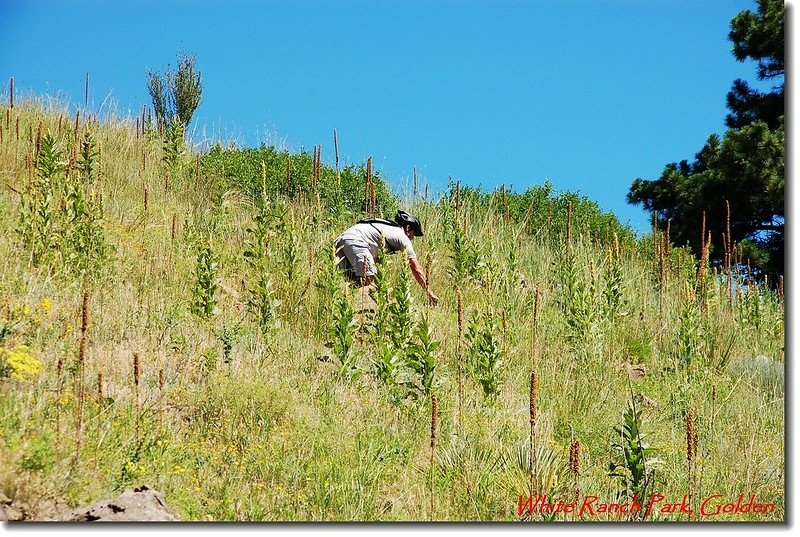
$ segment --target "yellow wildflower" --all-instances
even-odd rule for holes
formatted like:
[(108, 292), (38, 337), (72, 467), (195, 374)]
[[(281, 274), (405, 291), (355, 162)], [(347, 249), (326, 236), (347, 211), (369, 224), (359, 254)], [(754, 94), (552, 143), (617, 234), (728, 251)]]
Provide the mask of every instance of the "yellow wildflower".
[(26, 304), (23, 308), (23, 315), (26, 317), (30, 315), (30, 307), (27, 305)]
[(30, 354), (28, 346), (23, 345), (18, 345), (12, 350), (4, 349), (0, 349), (0, 360), (6, 362), (11, 369), (11, 377), (20, 381), (24, 381), (35, 377), (42, 371), (43, 367), (41, 362)]
[(46, 298), (42, 300), (41, 304), (41, 308), (45, 313), (49, 313), (51, 311), (52, 305), (51, 301)]

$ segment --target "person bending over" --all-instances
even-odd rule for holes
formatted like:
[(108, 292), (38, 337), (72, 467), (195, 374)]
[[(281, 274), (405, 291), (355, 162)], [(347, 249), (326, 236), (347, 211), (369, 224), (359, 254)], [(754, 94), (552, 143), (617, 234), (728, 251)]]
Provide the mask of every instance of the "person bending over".
[(411, 241), (417, 236), (423, 236), (422, 226), (418, 218), (400, 209), (395, 216), (394, 221), (377, 218), (370, 218), (361, 220), (343, 232), (336, 240), (336, 249), (338, 260), (338, 267), (345, 272), (350, 279), (357, 281), (363, 286), (371, 284), (376, 272), (375, 259), (383, 243), (390, 254), (405, 250), (411, 271), (419, 285), (425, 290), (430, 304), (437, 305), (439, 300), (426, 284), (425, 278)]

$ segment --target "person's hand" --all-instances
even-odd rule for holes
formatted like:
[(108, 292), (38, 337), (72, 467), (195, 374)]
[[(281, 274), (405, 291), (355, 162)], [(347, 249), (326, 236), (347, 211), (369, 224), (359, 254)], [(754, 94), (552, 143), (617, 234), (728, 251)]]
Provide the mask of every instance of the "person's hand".
[(438, 297), (429, 289), (428, 288), (427, 293), (428, 303), (434, 307), (438, 305), (439, 301)]

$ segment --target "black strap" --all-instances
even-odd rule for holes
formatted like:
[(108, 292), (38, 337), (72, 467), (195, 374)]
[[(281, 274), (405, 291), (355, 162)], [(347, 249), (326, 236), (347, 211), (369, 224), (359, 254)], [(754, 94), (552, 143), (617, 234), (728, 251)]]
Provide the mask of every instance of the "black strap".
[(367, 218), (358, 221), (357, 223), (362, 223), (373, 224), (378, 223), (387, 225), (395, 227), (402, 227), (398, 223), (394, 221), (381, 218)]
[[(394, 227), (402, 227), (397, 222), (380, 218), (368, 218), (357, 221), (357, 223), (362, 224), (368, 224), (372, 226), (380, 235), (384, 235), (374, 224), (378, 223), (388, 225)], [(396, 253), (400, 249), (395, 249), (384, 240), (384, 243), (391, 253)]]

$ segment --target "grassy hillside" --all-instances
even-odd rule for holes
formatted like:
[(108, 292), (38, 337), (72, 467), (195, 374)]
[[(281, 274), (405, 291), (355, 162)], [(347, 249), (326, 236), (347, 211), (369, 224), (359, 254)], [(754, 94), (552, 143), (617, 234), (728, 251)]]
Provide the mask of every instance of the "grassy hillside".
[[(373, 178), (375, 202), (364, 203), (366, 169), (319, 165), (311, 155), (222, 148), (200, 155), (126, 118), (98, 122), (25, 103), (0, 108), (0, 491), (37, 518), (51, 516), (54, 504), (78, 507), (144, 484), (163, 492), (169, 504), (186, 520), (688, 520), (687, 515), (667, 507), (684, 499), (695, 510), (691, 520), (784, 520), (784, 306), (782, 294), (740, 279), (741, 285), (667, 242), (664, 230), (640, 240), (583, 200), (535, 188), (524, 195), (453, 189), (443, 196), (394, 198), (380, 177)], [(398, 205), (421, 217), (426, 235), (413, 243), (441, 305), (431, 308), (399, 256), (386, 257), (373, 293), (347, 286), (331, 262), (333, 239), (369, 207), (389, 215)], [(577, 503), (577, 512), (518, 514), (529, 493)], [(634, 496), (652, 512), (598, 513), (600, 503), (629, 503)], [(722, 512), (722, 504), (738, 501), (775, 505), (765, 512)]]

